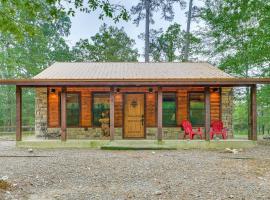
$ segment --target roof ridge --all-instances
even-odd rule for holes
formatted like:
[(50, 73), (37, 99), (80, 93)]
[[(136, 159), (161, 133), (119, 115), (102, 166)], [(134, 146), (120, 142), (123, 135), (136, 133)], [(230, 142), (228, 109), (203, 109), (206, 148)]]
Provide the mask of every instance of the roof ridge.
[(164, 62), (143, 62), (127, 61), (122, 61), (124, 62), (118, 61), (114, 61), (116, 62), (112, 61), (96, 62), (92, 61), (80, 62), (56, 62), (58, 61), (54, 62), (53, 64), (60, 63), (68, 63), (72, 64), (81, 63), (93, 63), (97, 64), (101, 63), (99, 64), (110, 63), (129, 63), (146, 64), (183, 64), (187, 63), (188, 64), (192, 64), (203, 63), (211, 65), (211, 64), (205, 61), (193, 62), (166, 62), (168, 61)]

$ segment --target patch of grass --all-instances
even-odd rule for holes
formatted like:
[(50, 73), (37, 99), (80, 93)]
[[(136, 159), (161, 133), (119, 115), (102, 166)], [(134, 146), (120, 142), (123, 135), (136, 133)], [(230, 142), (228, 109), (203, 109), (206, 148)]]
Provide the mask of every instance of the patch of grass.
[(7, 190), (11, 188), (11, 184), (8, 182), (4, 180), (0, 180), (0, 189), (5, 190)]
[(233, 138), (234, 136), (234, 139), (247, 139), (248, 137), (247, 133), (246, 135), (242, 134), (234, 134)]
[(237, 130), (233, 131), (234, 133), (234, 135), (246, 135), (247, 137), (248, 133), (248, 130)]
[(157, 143), (159, 145), (164, 145), (166, 143), (163, 141), (158, 140)]

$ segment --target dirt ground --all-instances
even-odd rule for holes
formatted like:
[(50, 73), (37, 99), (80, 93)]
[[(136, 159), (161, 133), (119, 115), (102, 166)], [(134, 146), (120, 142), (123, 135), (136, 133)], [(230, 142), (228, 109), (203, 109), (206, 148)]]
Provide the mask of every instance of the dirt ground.
[(68, 199), (72, 200), (79, 199), (197, 199), (270, 199), (270, 146), (261, 146), (241, 152), (237, 154), (225, 153), (222, 151), (188, 150), (172, 151), (111, 151), (78, 149), (68, 150), (34, 150), (33, 154), (24, 149), (16, 149), (13, 142), (8, 142), (0, 141), (0, 178), (3, 177), (13, 186), (6, 191), (0, 190), (0, 199), (35, 199), (39, 200), (56, 199)]

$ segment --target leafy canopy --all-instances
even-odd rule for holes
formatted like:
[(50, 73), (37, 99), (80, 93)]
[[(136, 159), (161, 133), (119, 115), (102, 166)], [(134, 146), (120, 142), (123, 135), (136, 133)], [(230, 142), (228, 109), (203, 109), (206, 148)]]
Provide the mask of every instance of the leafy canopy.
[(270, 20), (270, 6), (269, 1), (261, 0), (242, 0), (238, 1), (224, 0), (207, 0), (205, 8), (202, 9), (202, 17), (209, 27), (207, 34), (213, 41), (214, 51), (211, 52), (220, 58), (220, 66), (227, 71), (236, 75), (244, 76), (259, 75), (265, 67), (269, 68), (270, 53), (270, 44), (269, 46), (270, 37), (269, 33), (270, 27), (269, 18)]
[[(68, 61), (72, 59), (72, 55), (69, 50), (69, 48), (63, 37), (69, 34), (71, 23), (69, 18), (64, 12), (53, 22), (45, 20), (36, 19), (31, 22), (39, 34), (30, 35), (26, 34), (23, 40), (19, 41), (17, 40), (15, 35), (4, 32), (0, 32), (0, 79), (17, 78), (27, 78), (35, 75), (55, 61)], [(6, 125), (9, 126), (14, 125), (16, 121), (15, 118), (15, 87), (11, 86), (0, 86), (0, 113), (5, 113), (4, 115), (0, 115), (0, 126)], [(34, 121), (35, 104), (34, 91), (23, 89), (23, 102), (28, 106), (23, 106), (22, 110), (23, 114), (23, 125), (33, 125)], [(19, 15), (24, 17), (26, 13), (19, 9), (20, 14)], [(47, 9), (42, 10), (46, 13)], [(24, 19), (28, 19), (26, 15)]]
[(92, 36), (90, 41), (87, 39), (82, 39), (77, 43), (73, 49), (74, 57), (75, 55), (75, 60), (80, 61), (97, 61), (95, 62), (102, 61), (137, 61), (138, 55), (138, 51), (134, 48), (135, 42), (134, 40), (128, 37), (123, 28), (120, 29), (116, 27), (110, 26), (109, 27), (104, 24), (100, 27), (99, 31), (96, 35)]
[[(181, 8), (185, 8), (186, 4), (186, 1), (182, 0), (148, 0), (150, 4), (149, 3), (150, 17), (150, 21), (152, 24), (154, 23), (153, 14), (159, 11), (161, 11), (161, 15), (163, 19), (170, 21), (172, 21), (174, 17), (175, 13), (173, 8), (175, 3), (179, 3)], [(139, 3), (131, 8), (131, 14), (136, 15), (135, 20), (134, 18), (134, 22), (137, 26), (142, 20), (144, 20), (146, 16), (145, 9), (146, 11), (145, 2), (147, 0), (140, 0)]]
[[(184, 57), (184, 53), (183, 51), (185, 44), (185, 31), (182, 30), (180, 25), (176, 23), (170, 25), (164, 33), (162, 29), (156, 30), (151, 30), (150, 33), (150, 54), (153, 60), (156, 61), (165, 61), (169, 62), (178, 61), (183, 61)], [(191, 33), (190, 37), (191, 41), (190, 56), (195, 56), (198, 51), (200, 43), (200, 40), (193, 35)]]
[(0, 33), (4, 33), (11, 34), (18, 40), (22, 40), (28, 36), (32, 36), (40, 33), (34, 22), (41, 21), (43, 22), (46, 21), (49, 23), (54, 22), (65, 13), (74, 16), (77, 10), (87, 13), (91, 12), (95, 10), (100, 10), (100, 18), (108, 17), (113, 18), (113, 20), (117, 22), (121, 19), (128, 20), (129, 16), (127, 10), (122, 6), (118, 4), (112, 4), (107, 0), (73, 0), (75, 1), (67, 0), (0, 0)]

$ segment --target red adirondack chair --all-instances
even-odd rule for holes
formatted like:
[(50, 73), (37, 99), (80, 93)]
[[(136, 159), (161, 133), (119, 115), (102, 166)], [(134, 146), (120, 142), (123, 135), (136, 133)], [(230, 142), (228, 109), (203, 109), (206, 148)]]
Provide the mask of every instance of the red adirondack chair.
[(183, 120), (182, 122), (182, 126), (184, 130), (184, 138), (186, 138), (186, 135), (189, 135), (189, 138), (192, 140), (194, 137), (194, 135), (199, 135), (202, 140), (202, 133), (200, 128), (198, 128), (197, 132), (194, 132), (191, 124), (188, 120)]
[(221, 121), (213, 121), (211, 125), (210, 135), (210, 139), (213, 139), (214, 134), (215, 135), (219, 135), (221, 134), (223, 139), (226, 139), (227, 137), (227, 132), (226, 128), (223, 127), (223, 122)]

